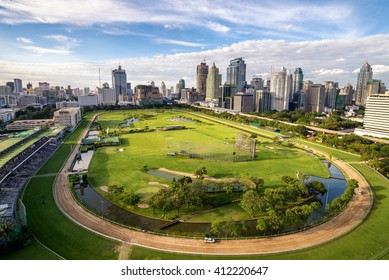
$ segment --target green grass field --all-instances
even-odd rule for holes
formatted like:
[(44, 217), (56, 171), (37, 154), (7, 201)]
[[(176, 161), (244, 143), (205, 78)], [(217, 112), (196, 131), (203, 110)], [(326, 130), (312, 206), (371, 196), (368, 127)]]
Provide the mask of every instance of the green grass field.
[(56, 255), (48, 250), (44, 247), (40, 245), (37, 241), (33, 240), (32, 243), (25, 247), (17, 251), (11, 253), (1, 258), (0, 259), (9, 260), (56, 260), (61, 259)]
[[(193, 173), (198, 168), (204, 166), (208, 169), (208, 175), (218, 178), (233, 177), (241, 178), (255, 176), (264, 178), (266, 186), (274, 186), (282, 184), (280, 177), (284, 175), (295, 176), (296, 172), (323, 177), (328, 177), (328, 172), (322, 163), (317, 158), (297, 149), (291, 149), (283, 146), (275, 147), (269, 139), (258, 137), (257, 156), (256, 161), (240, 162), (218, 162), (167, 156), (166, 154), (178, 149), (184, 149), (192, 153), (221, 152), (232, 152), (231, 143), (235, 141), (237, 134), (242, 132), (234, 128), (229, 127), (185, 113), (173, 111), (157, 115), (153, 118), (136, 123), (135, 127), (144, 128), (147, 124), (148, 128), (162, 127), (168, 125), (184, 125), (190, 129), (171, 131), (161, 131), (127, 134), (120, 134), (121, 147), (125, 151), (119, 152), (117, 147), (106, 147), (97, 149), (90, 164), (88, 178), (93, 187), (116, 185), (124, 186), (127, 191), (132, 192), (145, 193), (145, 188), (150, 188), (149, 182), (157, 181), (163, 183), (169, 183), (169, 180), (153, 176), (144, 172), (143, 166), (147, 165), (147, 169), (157, 169), (161, 167), (179, 171)], [(99, 121), (102, 125), (113, 124), (113, 118), (122, 118), (121, 112), (114, 112), (101, 115)], [(195, 124), (185, 122), (169, 121), (173, 116), (183, 115), (202, 122)]]
[(76, 259), (80, 260), (95, 259), (117, 259), (118, 255), (115, 249), (120, 243), (102, 237), (82, 228), (64, 216), (55, 203), (52, 189), (55, 178), (53, 175), (47, 177), (35, 178), (31, 179), (23, 195), (23, 201), (27, 210), (27, 217), (28, 223), (35, 237), (46, 246), (61, 256), (66, 259)]

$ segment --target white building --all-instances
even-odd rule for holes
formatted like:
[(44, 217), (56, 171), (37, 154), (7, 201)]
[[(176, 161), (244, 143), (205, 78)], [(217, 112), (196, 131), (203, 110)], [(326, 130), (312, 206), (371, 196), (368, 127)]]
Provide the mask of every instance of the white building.
[(382, 138), (389, 138), (389, 94), (388, 93), (384, 94), (378, 94), (370, 95), (367, 100), (365, 113), (364, 120), (364, 129), (355, 129), (355, 134), (360, 135), (365, 135)]
[(83, 95), (78, 97), (78, 103), (80, 107), (91, 106), (97, 106), (98, 104), (98, 96), (96, 95)]
[(0, 121), (2, 121), (4, 123), (8, 122), (14, 119), (15, 118), (15, 114), (16, 110), (15, 109), (3, 108), (4, 109), (0, 109)]
[(292, 91), (292, 76), (286, 68), (282, 67), (280, 71), (272, 71), (271, 77), (270, 90), (272, 96), (271, 109), (274, 110), (280, 111), (289, 109), (289, 104)]
[(116, 89), (114, 88), (97, 88), (98, 96), (98, 104), (103, 105), (115, 105), (116, 103)]
[(79, 106), (77, 101), (63, 101), (59, 102), (56, 102), (56, 109), (69, 108), (74, 108), (79, 107)]
[(61, 125), (69, 127), (73, 129), (82, 119), (81, 111), (80, 108), (63, 108), (59, 110), (54, 112), (54, 119), (55, 125)]

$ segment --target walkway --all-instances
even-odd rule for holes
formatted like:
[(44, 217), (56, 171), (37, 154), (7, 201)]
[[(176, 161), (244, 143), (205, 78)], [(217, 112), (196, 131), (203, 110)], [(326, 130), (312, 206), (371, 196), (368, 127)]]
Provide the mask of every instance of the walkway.
[(223, 240), (214, 244), (205, 243), (201, 240), (195, 239), (178, 238), (162, 236), (135, 231), (129, 229), (109, 222), (88, 212), (74, 200), (68, 184), (66, 171), (70, 166), (78, 150), (79, 144), (78, 142), (62, 171), (57, 178), (55, 188), (55, 196), (59, 207), (69, 218), (84, 227), (99, 234), (127, 243), (155, 249), (162, 250), (185, 253), (225, 255), (234, 255), (265, 254), (297, 250), (317, 245), (334, 239), (341, 236), (350, 231), (359, 225), (370, 210), (372, 201), (371, 197), (372, 193), (364, 177), (360, 174), (348, 164), (337, 159), (332, 159), (332, 162), (345, 172), (349, 178), (353, 178), (357, 180), (364, 195), (355, 195), (343, 212), (329, 221), (323, 224), (308, 230), (293, 234), (276, 237), (241, 240)]

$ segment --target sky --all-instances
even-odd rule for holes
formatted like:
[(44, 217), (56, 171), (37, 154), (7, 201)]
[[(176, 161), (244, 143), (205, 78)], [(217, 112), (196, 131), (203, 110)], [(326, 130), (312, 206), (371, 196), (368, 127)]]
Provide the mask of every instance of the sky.
[(183, 77), (187, 87), (195, 86), (196, 65), (205, 60), (209, 66), (215, 63), (223, 77), (223, 83), (226, 78), (226, 69), (231, 59), (243, 57), (247, 65), (246, 81), (250, 81), (253, 75), (260, 74), (266, 79), (271, 71), (284, 66), (293, 72), (296, 67), (301, 67), (304, 73), (304, 79), (319, 83), (326, 81), (337, 81), (341, 87), (350, 82), (355, 87), (358, 69), (367, 61), (373, 68), (373, 77), (389, 84), (389, 21), (386, 17), (389, 13), (389, 3), (385, 0), (316, 1), (300, 0), (241, 0), (237, 1), (215, 0), (58, 0), (43, 1), (39, 0), (0, 0), (0, 86), (16, 78), (22, 79), (24, 88), (29, 81), (36, 87), (40, 81), (47, 81), (53, 86), (89, 87), (93, 90), (99, 83), (99, 71), (101, 83), (107, 82), (111, 85), (111, 70), (118, 68), (119, 63), (126, 71), (128, 80), (133, 86), (154, 81), (158, 87), (163, 80), (168, 87), (173, 86)]

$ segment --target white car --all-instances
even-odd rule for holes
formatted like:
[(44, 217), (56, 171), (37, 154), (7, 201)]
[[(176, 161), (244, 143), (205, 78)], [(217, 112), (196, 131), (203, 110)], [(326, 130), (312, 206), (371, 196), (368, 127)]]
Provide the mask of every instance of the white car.
[(215, 243), (216, 242), (214, 238), (206, 237), (205, 236), (204, 242), (209, 243)]

